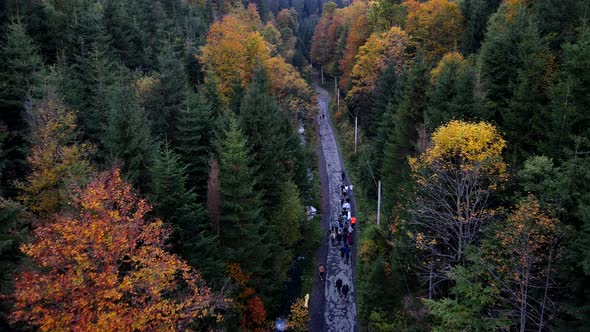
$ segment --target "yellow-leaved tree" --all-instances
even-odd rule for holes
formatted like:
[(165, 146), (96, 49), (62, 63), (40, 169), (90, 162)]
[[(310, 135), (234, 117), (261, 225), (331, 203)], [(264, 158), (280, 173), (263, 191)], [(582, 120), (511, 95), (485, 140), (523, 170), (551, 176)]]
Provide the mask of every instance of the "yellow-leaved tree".
[(352, 95), (364, 92), (372, 91), (375, 87), (381, 74), (388, 64), (388, 61), (394, 61), (398, 74), (410, 58), (408, 51), (411, 41), (410, 35), (398, 27), (394, 26), (388, 31), (373, 34), (369, 37), (364, 45), (360, 47), (356, 59), (356, 63), (352, 71), (353, 87), (350, 92)]
[(205, 70), (213, 74), (218, 78), (219, 90), (223, 97), (229, 97), (233, 85), (238, 84), (245, 86), (249, 82), (256, 67), (270, 58), (270, 49), (267, 43), (262, 36), (253, 26), (252, 21), (246, 23), (236, 15), (227, 15), (222, 19), (212, 24), (207, 35), (207, 42), (201, 49), (201, 55), (197, 57), (205, 65)]
[(454, 1), (444, 0), (431, 0), (424, 3), (420, 3), (415, 0), (410, 0), (405, 2), (407, 9), (407, 15), (405, 26), (407, 32), (415, 38), (419, 46), (430, 60), (436, 60), (446, 53), (459, 47), (464, 28), (464, 20), (458, 3)]
[(31, 171), (23, 183), (17, 184), (22, 193), (19, 198), (30, 210), (40, 216), (45, 217), (56, 212), (67, 203), (72, 188), (84, 186), (93, 169), (88, 158), (93, 149), (92, 145), (85, 143), (77, 143), (77, 128), (75, 112), (67, 108), (54, 93), (50, 93), (31, 111), (31, 141), (33, 145), (27, 161)]
[(415, 205), (410, 222), (416, 231), (410, 234), (421, 254), (419, 268), (429, 287), (429, 298), (435, 294), (439, 286), (448, 286), (448, 272), (453, 266), (465, 264), (465, 248), (479, 239), (481, 225), (494, 218), (495, 211), (489, 207), (489, 200), (494, 191), (498, 189), (506, 179), (506, 165), (502, 158), (501, 154), (506, 144), (494, 126), (485, 122), (473, 123), (458, 121), (452, 121), (434, 131), (431, 146), (417, 158), (410, 158), (410, 165), (417, 190)]

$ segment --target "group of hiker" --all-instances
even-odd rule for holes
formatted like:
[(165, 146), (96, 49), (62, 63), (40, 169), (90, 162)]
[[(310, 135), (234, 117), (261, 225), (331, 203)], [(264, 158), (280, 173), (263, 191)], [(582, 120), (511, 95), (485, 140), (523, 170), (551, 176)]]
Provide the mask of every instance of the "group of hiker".
[(332, 221), (330, 227), (330, 236), (332, 245), (336, 245), (336, 241), (342, 247), (340, 248), (341, 258), (344, 258), (347, 265), (350, 261), (350, 256), (351, 248), (354, 243), (354, 232), (356, 224), (356, 217), (352, 215), (350, 200), (350, 195), (352, 194), (353, 186), (344, 184), (345, 178), (345, 173), (342, 173), (342, 179), (343, 183), (341, 186), (341, 191), (342, 193), (340, 201), (341, 208), (341, 212), (338, 219)]
[[(353, 189), (353, 185), (345, 185), (346, 176), (344, 172), (342, 172), (341, 198), (340, 201), (341, 212), (338, 216), (338, 218), (331, 221), (329, 233), (331, 245), (333, 246), (337, 245), (340, 246), (340, 256), (344, 259), (345, 263), (350, 264), (351, 249), (354, 243), (354, 233), (357, 220), (355, 216), (352, 215), (351, 204), (351, 197)], [(344, 282), (339, 277), (336, 282), (336, 287), (339, 295), (345, 299), (348, 299), (348, 294), (350, 290), (350, 286)], [(323, 264), (319, 264), (319, 276), (321, 281), (325, 281), (326, 269)]]

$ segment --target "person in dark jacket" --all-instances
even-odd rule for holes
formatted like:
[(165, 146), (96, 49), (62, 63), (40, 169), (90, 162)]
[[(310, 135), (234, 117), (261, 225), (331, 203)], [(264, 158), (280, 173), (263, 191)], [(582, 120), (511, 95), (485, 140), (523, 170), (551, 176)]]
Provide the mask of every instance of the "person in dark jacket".
[(348, 298), (349, 288), (348, 284), (344, 284), (342, 287), (342, 294), (346, 301)]

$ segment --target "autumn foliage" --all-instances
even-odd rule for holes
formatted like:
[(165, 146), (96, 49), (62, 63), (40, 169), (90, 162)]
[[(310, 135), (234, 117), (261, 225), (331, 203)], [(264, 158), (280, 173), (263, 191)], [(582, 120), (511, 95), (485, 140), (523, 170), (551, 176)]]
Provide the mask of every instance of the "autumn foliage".
[(410, 58), (409, 49), (411, 38), (405, 31), (398, 27), (393, 27), (389, 30), (384, 32), (372, 34), (367, 40), (365, 44), (359, 48), (359, 51), (356, 57), (356, 63), (352, 72), (353, 83), (355, 84), (351, 92), (353, 94), (374, 90), (380, 75), (387, 66), (389, 61), (394, 61), (397, 71), (400, 72), (403, 67)]
[(219, 79), (219, 90), (223, 96), (229, 96), (233, 84), (241, 84), (245, 86), (250, 80), (254, 69), (270, 57), (270, 49), (260, 33), (253, 26), (253, 21), (245, 22), (235, 15), (228, 15), (212, 24), (207, 35), (207, 44), (200, 49), (202, 53), (199, 57), (199, 60), (206, 65), (206, 68), (215, 74)]
[(57, 212), (60, 208), (64, 206), (69, 197), (69, 192), (73, 187), (83, 185), (92, 171), (88, 157), (94, 148), (88, 143), (76, 143), (77, 133), (76, 113), (69, 109), (58, 99), (56, 95), (50, 94), (44, 98), (32, 112), (32, 137), (33, 146), (27, 160), (31, 172), (27, 177), (25, 182), (18, 184), (22, 192), (20, 199), (28, 205), (31, 211), (41, 216)]
[(437, 59), (445, 53), (458, 48), (464, 28), (464, 21), (461, 11), (457, 2), (446, 0), (431, 0), (424, 3), (420, 3), (415, 0), (411, 0), (406, 2), (408, 12), (405, 26), (408, 33), (414, 37), (428, 58), (433, 59)]
[(151, 206), (133, 192), (131, 186), (122, 180), (118, 169), (102, 174), (72, 200), (73, 212), (54, 216), (50, 222), (34, 230), (34, 241), (21, 246), (21, 251), (32, 259), (34, 267), (16, 277), (15, 310), (11, 317), (16, 321), (26, 321), (35, 325), (44, 331), (62, 331), (74, 328), (83, 331), (161, 331), (184, 330), (196, 320), (215, 315), (214, 310), (218, 305), (223, 305), (223, 299), (212, 294), (198, 273), (177, 257), (166, 252), (164, 245), (169, 233), (161, 220), (147, 220), (146, 216), (151, 210)]

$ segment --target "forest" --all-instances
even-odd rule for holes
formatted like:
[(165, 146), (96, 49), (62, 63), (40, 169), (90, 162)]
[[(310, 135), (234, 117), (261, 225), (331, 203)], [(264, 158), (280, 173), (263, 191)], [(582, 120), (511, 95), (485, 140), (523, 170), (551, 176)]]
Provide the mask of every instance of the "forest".
[(294, 268), (312, 273), (310, 258), (296, 266), (295, 256), (311, 257), (320, 239), (318, 222), (307, 221), (304, 206), (320, 204), (313, 170), (315, 97), (304, 73), (306, 47), (300, 35), (307, 34), (308, 44), (321, 8), (315, 3), (285, 1), (244, 4), (238, 1), (125, 0), (21, 1), (0, 1), (0, 240), (1, 280), (0, 330), (98, 330), (103, 331), (222, 330), (266, 330), (275, 317), (286, 316), (301, 291), (283, 292)]
[[(590, 229), (590, 112), (590, 44), (590, 2), (581, 0), (55, 0), (0, 0), (0, 331), (319, 331), (309, 317), (326, 309), (305, 296), (324, 287), (316, 272), (328, 225), (319, 129), (318, 90), (330, 91), (329, 116), (354, 192), (359, 222), (351, 267), (356, 275), (351, 295), (356, 309), (354, 331), (586, 331), (590, 322)], [(312, 206), (320, 209), (318, 216), (306, 213)]]
[[(588, 295), (590, 234), (588, 183), (590, 178), (589, 140), (590, 32), (588, 25), (589, 1), (470, 0), (454, 1), (443, 0), (415, 1), (377, 0), (355, 1), (346, 8), (327, 2), (312, 38), (311, 61), (327, 80), (336, 79), (337, 89), (328, 83), (342, 101), (333, 108), (346, 158), (356, 176), (356, 194), (363, 198), (367, 222), (357, 254), (357, 303), (361, 331), (581, 331), (589, 329), (590, 299)], [(375, 224), (379, 180), (382, 186), (381, 223)], [(352, 143), (355, 118), (360, 128), (356, 154)]]

